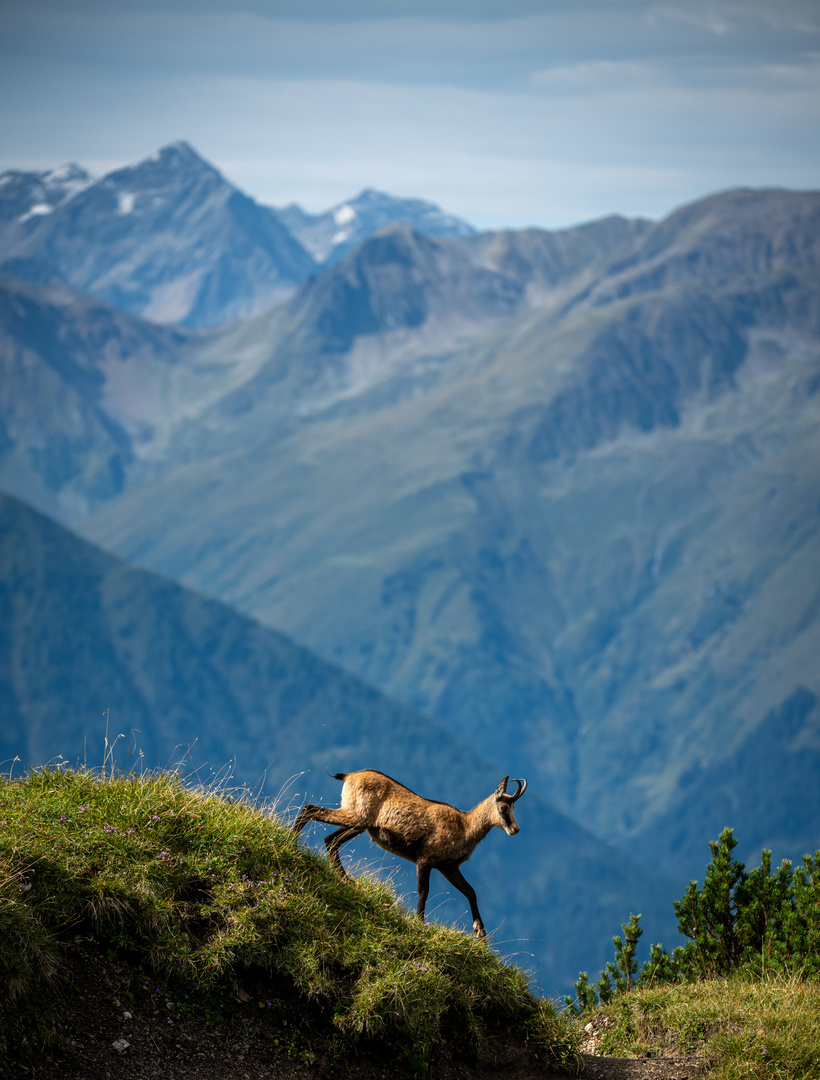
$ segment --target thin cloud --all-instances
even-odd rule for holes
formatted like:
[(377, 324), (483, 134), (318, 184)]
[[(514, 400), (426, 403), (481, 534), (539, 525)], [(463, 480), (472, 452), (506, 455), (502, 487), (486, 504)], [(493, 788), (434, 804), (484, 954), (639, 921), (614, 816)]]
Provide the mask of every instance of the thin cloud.
[(252, 196), (278, 206), (294, 200), (315, 211), (343, 201), (365, 186), (432, 199), (479, 225), (568, 224), (615, 211), (655, 216), (717, 188), (745, 185), (820, 186), (820, 147), (809, 135), (820, 127), (820, 9), (801, 0), (743, 0), (687, 0), (687, 4), (624, 0), (405, 3), (243, 0), (241, 12), (225, 0), (123, 0), (115, 4), (94, 0), (13, 0), (4, 7), (4, 33), (0, 43), (0, 167), (52, 167), (72, 158), (98, 172), (137, 160), (168, 142), (184, 137)]

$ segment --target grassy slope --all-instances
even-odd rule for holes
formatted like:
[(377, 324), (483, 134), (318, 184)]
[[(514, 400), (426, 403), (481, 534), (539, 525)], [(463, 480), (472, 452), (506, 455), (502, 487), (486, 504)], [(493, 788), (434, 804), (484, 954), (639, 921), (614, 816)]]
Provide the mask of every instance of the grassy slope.
[(410, 917), (389, 889), (370, 880), (344, 881), (294, 839), (274, 812), (189, 789), (173, 775), (100, 779), (88, 772), (43, 771), (0, 785), (0, 976), (10, 992), (0, 1010), (0, 1050), (8, 1054), (24, 1029), (38, 1024), (37, 1011), (23, 1007), (60, 973), (60, 938), (82, 934), (141, 963), (161, 981), (204, 997), (232, 992), (248, 971), (286, 981), (291, 994), (320, 1005), (325, 1021), (319, 1033), (292, 1047), (305, 1061), (348, 1055), (374, 1045), (390, 1045), (408, 1067), (419, 1069), (445, 1031), (467, 1041), (480, 1054), (483, 1041), (503, 1031), (506, 1038), (529, 1042), (535, 1054), (555, 1067), (571, 1067), (577, 1060), (570, 1028), (549, 1004), (531, 996), (523, 973), (500, 962), (489, 948), (460, 933)]
[(709, 1061), (708, 1076), (717, 1080), (734, 1080), (741, 1077), (775, 1077), (779, 1080), (816, 1080), (820, 1075), (820, 984), (815, 980), (804, 980), (798, 975), (777, 975), (754, 979), (739, 973), (728, 979), (717, 979), (683, 985), (634, 990), (580, 1017), (582, 1048), (587, 1053), (627, 1056), (696, 1054)]

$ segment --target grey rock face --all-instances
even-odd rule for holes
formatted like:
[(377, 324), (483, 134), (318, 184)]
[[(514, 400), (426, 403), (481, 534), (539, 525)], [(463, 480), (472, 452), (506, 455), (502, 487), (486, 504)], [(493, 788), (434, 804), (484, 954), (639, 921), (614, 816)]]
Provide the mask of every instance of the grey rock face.
[[(0, 276), (0, 485), (52, 512), (59, 506), (68, 521), (84, 516), (95, 505), (118, 494), (130, 473), (161, 431), (166, 407), (180, 404), (179, 395), (197, 394), (187, 386), (197, 373), (188, 360), (187, 347), (196, 337), (182, 329), (153, 325), (66, 288), (44, 288)], [(215, 371), (209, 364), (208, 382), (213, 384)]]
[(305, 287), (291, 306), (291, 318), (320, 339), (327, 352), (346, 352), (357, 338), (397, 330), (418, 328), (433, 316), (463, 318), (479, 324), (511, 314), (523, 303), (523, 288), (515, 278), (477, 264), (461, 246), (436, 240), (398, 223), (369, 238), (339, 264)]

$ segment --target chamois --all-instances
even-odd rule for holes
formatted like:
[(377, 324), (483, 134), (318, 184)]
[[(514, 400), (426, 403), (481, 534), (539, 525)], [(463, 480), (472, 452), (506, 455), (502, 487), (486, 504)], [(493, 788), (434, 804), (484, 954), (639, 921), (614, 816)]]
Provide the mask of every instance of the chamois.
[(291, 830), (298, 835), (310, 821), (317, 821), (340, 826), (324, 840), (328, 854), (334, 867), (346, 878), (339, 854), (340, 846), (366, 831), (374, 843), (391, 853), (415, 863), (417, 870), (418, 896), (417, 914), (423, 918), (429, 890), (430, 873), (435, 868), (468, 899), (473, 919), (473, 931), (478, 939), (486, 937), (473, 888), (458, 869), (471, 855), (477, 845), (495, 825), (511, 836), (520, 832), (512, 806), (526, 790), (527, 780), (514, 780), (518, 786), (515, 795), (505, 793), (509, 776), (504, 777), (492, 794), (469, 811), (461, 811), (446, 803), (425, 799), (383, 773), (371, 769), (355, 772), (334, 774), (334, 778), (344, 782), (339, 810), (304, 804)]

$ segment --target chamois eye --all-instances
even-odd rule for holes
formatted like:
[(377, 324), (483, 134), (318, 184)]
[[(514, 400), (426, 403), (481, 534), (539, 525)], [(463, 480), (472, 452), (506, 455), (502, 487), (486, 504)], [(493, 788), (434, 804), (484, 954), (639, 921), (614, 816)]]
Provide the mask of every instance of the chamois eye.
[(505, 804), (501, 804), (500, 809), (501, 814), (506, 816), (508, 813), (508, 806)]

